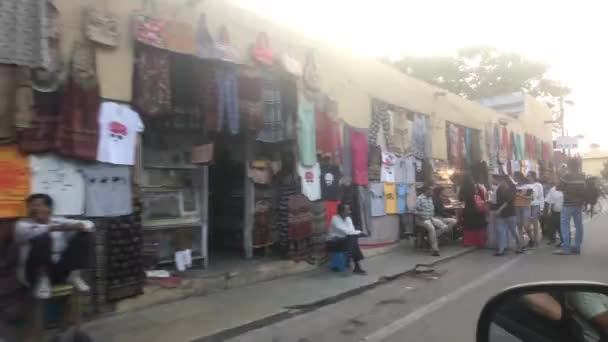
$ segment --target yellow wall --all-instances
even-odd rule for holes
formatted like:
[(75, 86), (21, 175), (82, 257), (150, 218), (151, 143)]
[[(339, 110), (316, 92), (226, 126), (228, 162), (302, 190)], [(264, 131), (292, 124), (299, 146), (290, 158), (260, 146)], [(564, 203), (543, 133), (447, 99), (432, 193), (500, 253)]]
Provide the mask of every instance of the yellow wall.
[(608, 157), (603, 157), (605, 158), (601, 158), (583, 159), (582, 162), (583, 171), (586, 175), (591, 176), (601, 176), (601, 170), (603, 170), (604, 166), (604, 162), (608, 161)]
[[(200, 13), (206, 13), (209, 28), (213, 36), (217, 36), (218, 28), (221, 24), (227, 25), (233, 42), (244, 56), (259, 31), (267, 31), (275, 51), (286, 51), (302, 62), (305, 51), (311, 47), (316, 49), (322, 90), (338, 103), (341, 117), (349, 124), (360, 127), (368, 127), (370, 120), (370, 98), (374, 97), (401, 107), (430, 115), (433, 129), (432, 137), (433, 157), (447, 159), (445, 120), (483, 130), (486, 123), (495, 122), (500, 118), (510, 122), (509, 126), (516, 131), (523, 131), (522, 124), (504, 115), (455, 95), (435, 96), (441, 90), (422, 81), (406, 76), (394, 69), (372, 59), (362, 57), (334, 47), (325, 42), (309, 38), (219, 0), (199, 1), (199, 5), (186, 7), (187, 0), (158, 0), (158, 16), (188, 22), (194, 26)], [(70, 0), (54, 0), (59, 8), (64, 26), (63, 50), (68, 54), (75, 39), (81, 39), (80, 6), (93, 3), (100, 9), (106, 7), (119, 17), (121, 36), (120, 46), (116, 49), (97, 49), (97, 60), (102, 96), (110, 99), (131, 101), (132, 49), (132, 40), (129, 28), (129, 14), (141, 6), (142, 1), (130, 0), (91, 0), (83, 2)], [(530, 127), (526, 131), (550, 142), (550, 129), (546, 126), (539, 125), (534, 114), (524, 120)]]

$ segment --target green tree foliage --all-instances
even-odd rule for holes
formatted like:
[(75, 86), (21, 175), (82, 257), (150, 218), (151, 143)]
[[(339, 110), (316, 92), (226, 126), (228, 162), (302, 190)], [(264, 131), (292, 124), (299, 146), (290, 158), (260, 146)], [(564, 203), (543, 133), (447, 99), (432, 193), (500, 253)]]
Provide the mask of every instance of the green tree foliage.
[(545, 77), (550, 67), (546, 63), (530, 60), (519, 54), (502, 51), (489, 46), (481, 45), (462, 48), (453, 56), (415, 57), (405, 57), (399, 60), (388, 62), (395, 67), (405, 73), (472, 100), (521, 91), (539, 99), (547, 104), (554, 112), (555, 119), (559, 119), (559, 97), (565, 97), (570, 93), (570, 89), (560, 83)]

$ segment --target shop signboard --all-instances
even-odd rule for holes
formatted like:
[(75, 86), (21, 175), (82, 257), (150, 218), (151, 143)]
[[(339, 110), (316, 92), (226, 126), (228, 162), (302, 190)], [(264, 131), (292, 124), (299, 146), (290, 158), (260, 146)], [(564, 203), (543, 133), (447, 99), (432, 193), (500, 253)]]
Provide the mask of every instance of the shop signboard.
[(561, 137), (557, 137), (555, 147), (557, 149), (577, 149), (578, 147), (578, 139), (577, 137), (565, 136), (559, 136)]

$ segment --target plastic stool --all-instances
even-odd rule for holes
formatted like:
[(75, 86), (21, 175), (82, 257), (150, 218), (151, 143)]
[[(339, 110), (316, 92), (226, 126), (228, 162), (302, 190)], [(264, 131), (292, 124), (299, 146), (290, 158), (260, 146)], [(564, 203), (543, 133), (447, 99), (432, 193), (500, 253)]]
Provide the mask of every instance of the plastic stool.
[(338, 272), (342, 272), (346, 270), (348, 265), (348, 257), (347, 253), (341, 252), (332, 252), (330, 258), (330, 269), (333, 271)]

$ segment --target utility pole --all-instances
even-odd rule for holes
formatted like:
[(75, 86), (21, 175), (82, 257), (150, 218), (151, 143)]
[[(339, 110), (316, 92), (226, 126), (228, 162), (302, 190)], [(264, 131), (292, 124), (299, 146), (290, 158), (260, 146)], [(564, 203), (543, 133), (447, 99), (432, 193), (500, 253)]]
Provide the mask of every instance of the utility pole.
[[(560, 96), (559, 100), (560, 106), (560, 116), (559, 120), (561, 128), (561, 136), (564, 137), (565, 132), (564, 117), (565, 113), (564, 109), (564, 105), (563, 96)], [(565, 153), (565, 149), (562, 149), (562, 153), (566, 154)]]

